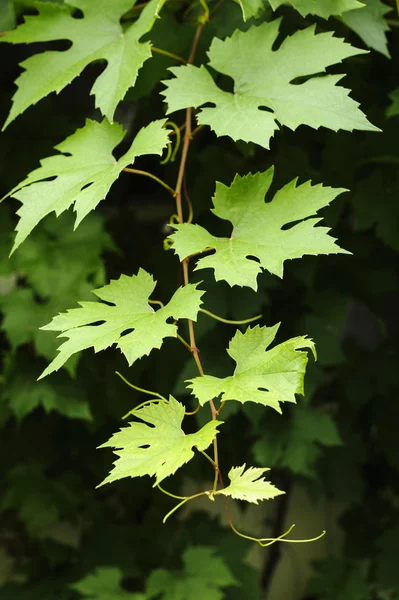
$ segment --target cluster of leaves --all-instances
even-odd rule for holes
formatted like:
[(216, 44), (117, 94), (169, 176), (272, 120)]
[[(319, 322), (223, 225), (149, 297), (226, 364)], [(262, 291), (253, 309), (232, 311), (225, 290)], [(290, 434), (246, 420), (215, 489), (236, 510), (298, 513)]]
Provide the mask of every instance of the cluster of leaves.
[[(388, 75), (387, 15), (391, 8), (379, 0), (324, 0), (196, 2), (74, 0), (29, 2), (6, 2), (1, 51), (11, 58), (2, 105), (7, 106), (18, 61), (22, 67), (9, 113), (4, 115), (2, 187), (8, 198), (1, 207), (0, 303), (3, 339), (0, 420), (11, 455), (2, 458), (6, 491), (1, 503), (0, 551), (5, 567), (0, 572), (0, 598), (67, 598), (181, 599), (237, 597), (260, 598), (261, 585), (269, 589), (274, 554), (264, 562), (262, 574), (242, 562), (243, 540), (232, 541), (214, 507), (230, 498), (251, 503), (277, 498), (256, 530), (246, 520), (252, 509), (235, 514), (249, 538), (265, 544), (282, 534), (290, 498), (296, 488), (345, 506), (342, 520), (348, 539), (339, 558), (322, 561), (307, 593), (316, 598), (371, 598), (373, 594), (395, 594), (398, 584), (395, 568), (388, 560), (397, 539), (385, 530), (397, 527), (394, 475), (399, 467), (399, 453), (393, 428), (397, 411), (390, 401), (397, 390), (397, 380), (385, 374), (397, 357), (390, 328), (398, 246), (394, 228), (397, 92)], [(196, 497), (209, 514), (196, 518), (195, 502), (177, 526), (175, 538), (159, 528), (162, 517), (171, 507), (170, 499), (129, 478), (148, 476), (157, 487), (176, 472), (179, 506)], [(115, 448), (116, 464), (105, 479), (107, 455), (94, 450), (98, 445)], [(240, 326), (240, 319), (261, 311), (268, 326)], [(114, 370), (125, 370), (128, 363), (135, 393), (114, 376)], [(24, 164), (16, 165), (20, 145), (35, 148)], [(131, 421), (104, 443), (127, 410)], [(367, 96), (370, 73), (378, 73), (380, 87)], [(310, 363), (305, 394), (304, 379), (310, 353), (316, 358), (314, 340), (318, 348), (319, 364)], [(369, 105), (370, 122), (351, 95)], [(350, 90), (338, 85), (347, 68)], [(152, 399), (143, 403), (142, 390), (153, 389)], [(55, 126), (45, 134), (42, 123), (52, 118)], [(264, 477), (272, 466), (273, 480), (286, 494)], [(183, 129), (182, 150), (178, 155), (179, 127)], [(210, 319), (211, 310), (228, 325)], [(196, 482), (190, 493), (186, 473)], [(198, 128), (191, 130), (193, 108)], [(60, 575), (42, 583), (51, 571)], [(82, 102), (71, 109), (71, 96)], [(21, 202), (14, 219), (14, 199)], [(127, 478), (113, 487), (101, 485)], [(331, 226), (343, 247), (329, 233)], [(365, 45), (376, 52), (366, 57)], [(154, 159), (167, 150), (166, 160)], [(190, 212), (185, 219), (184, 197)], [(219, 467), (218, 442), (223, 459)]]

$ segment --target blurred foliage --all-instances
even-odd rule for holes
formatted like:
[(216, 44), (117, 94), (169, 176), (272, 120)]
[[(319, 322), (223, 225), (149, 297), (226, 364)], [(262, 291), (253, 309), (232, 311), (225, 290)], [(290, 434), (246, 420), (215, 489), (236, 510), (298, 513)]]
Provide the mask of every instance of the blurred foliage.
[[(73, 233), (71, 214), (47, 217), (9, 260), (18, 203), (8, 199), (0, 205), (0, 298), (1, 320), (0, 389), (0, 600), (145, 600), (149, 598), (263, 600), (279, 567), (279, 547), (254, 557), (250, 543), (234, 536), (220, 517), (222, 502), (206, 515), (202, 504), (194, 504), (183, 517), (160, 523), (174, 503), (152, 489), (149, 481), (127, 481), (95, 490), (110, 468), (111, 454), (95, 449), (121, 426), (121, 417), (142, 399), (114, 374), (117, 370), (140, 386), (183, 397), (182, 381), (196, 374), (183, 348), (166, 341), (167, 361), (156, 352), (128, 369), (120, 354), (108, 350), (96, 356), (90, 351), (67, 363), (66, 368), (42, 382), (34, 382), (55, 352), (55, 338), (39, 329), (57, 313), (90, 298), (90, 291), (122, 273), (133, 274), (140, 266), (156, 274), (161, 297), (171, 297), (178, 281), (178, 264), (172, 252), (161, 252), (169, 218), (174, 211), (172, 199), (151, 180), (123, 173), (106, 199)], [(208, 281), (207, 308), (226, 318), (243, 318), (260, 310), (266, 325), (282, 322), (278, 341), (304, 334), (312, 336), (318, 348), (319, 362), (309, 365), (304, 396), (281, 416), (257, 407), (226, 407), (225, 440), (220, 461), (238, 465), (243, 452), (251, 454), (255, 465), (273, 467), (273, 481), (288, 492), (262, 513), (255, 526), (265, 534), (282, 534), (293, 489), (304, 489), (312, 503), (323, 497), (329, 508), (341, 507), (335, 526), (343, 537), (338, 546), (329, 532), (310, 581), (294, 587), (292, 598), (276, 596), (268, 600), (394, 600), (399, 598), (399, 527), (398, 278), (399, 115), (396, 109), (399, 61), (398, 18), (393, 4), (378, 12), (379, 38), (373, 43), (348, 20), (302, 17), (287, 5), (279, 8), (285, 35), (314, 21), (320, 31), (331, 29), (360, 47), (359, 35), (377, 51), (345, 61), (346, 81), (372, 122), (382, 128), (382, 133), (338, 133), (301, 127), (295, 133), (282, 127), (269, 150), (220, 138), (205, 128), (193, 140), (188, 166), (187, 186), (199, 222), (221, 236), (226, 230), (208, 211), (216, 180), (229, 183), (235, 175), (276, 167), (275, 191), (296, 176), (351, 190), (322, 212), (327, 225), (354, 256), (309, 257), (287, 264), (283, 281), (266, 274), (259, 276), (259, 291), (226, 288)], [(93, 64), (65, 90), (32, 106), (0, 136), (0, 193), (4, 195), (89, 116), (97, 116), (89, 91), (102, 66)], [(117, 118), (128, 131), (117, 155), (125, 152), (138, 128), (163, 114), (159, 82), (174, 61), (158, 54), (140, 70), (137, 84), (118, 109)], [(199, 4), (183, 3), (178, 11), (172, 2), (151, 33), (154, 45), (187, 56), (194, 30), (192, 15), (199, 14)], [(224, 351), (234, 329), (200, 315), (197, 338), (207, 372), (222, 378), (231, 373), (232, 363)], [(20, 62), (31, 54), (32, 48), (0, 45), (1, 73), (0, 112), (5, 121)], [(239, 5), (225, 0), (201, 38), (197, 57), (203, 60), (212, 35), (223, 37), (252, 23), (243, 23)], [(0, 1), (1, 29), (11, 28), (24, 11), (32, 11), (33, 2)], [(136, 167), (150, 170), (169, 182), (175, 181), (178, 165), (141, 157)], [(194, 460), (175, 481), (177, 495), (187, 486), (187, 476), (200, 482), (209, 474)], [(253, 533), (255, 509), (236, 509), (246, 533)], [(384, 41), (384, 15), (394, 22), (388, 36), (389, 60)], [(259, 21), (270, 19), (271, 10), (266, 4)], [(206, 271), (197, 280), (208, 278)]]

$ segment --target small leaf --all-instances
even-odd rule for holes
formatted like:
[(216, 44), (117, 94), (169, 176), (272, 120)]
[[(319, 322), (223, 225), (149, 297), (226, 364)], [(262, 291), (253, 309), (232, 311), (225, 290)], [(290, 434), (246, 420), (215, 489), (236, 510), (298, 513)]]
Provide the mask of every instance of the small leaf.
[[(277, 50), (272, 50), (279, 32), (280, 18), (243, 32), (238, 30), (224, 41), (214, 38), (208, 53), (210, 67), (234, 79), (234, 93), (226, 92), (219, 88), (206, 68), (189, 65), (169, 68), (176, 77), (164, 82), (167, 88), (163, 93), (168, 104), (168, 114), (189, 107), (198, 107), (209, 102), (215, 106), (203, 108), (198, 114), (198, 124), (210, 126), (218, 136), (229, 135), (232, 139), (256, 143), (268, 149), (271, 138), (281, 123), (294, 130), (302, 123), (314, 128), (326, 127), (336, 131), (342, 129), (351, 131), (355, 129), (378, 131), (358, 108), (358, 104), (348, 96), (349, 90), (335, 85), (342, 79), (343, 75), (327, 75), (309, 78), (313, 74), (325, 72), (326, 68), (347, 58), (364, 52), (333, 36), (331, 32), (316, 34), (314, 26), (298, 31), (285, 39)], [(300, 77), (308, 78), (304, 83), (293, 82)]]
[(341, 15), (346, 12), (355, 9), (360, 9), (364, 6), (363, 2), (356, 0), (268, 0), (274, 11), (283, 4), (289, 4), (299, 12), (303, 16), (310, 14), (316, 15), (327, 19), (331, 16), (336, 15)]
[[(292, 181), (277, 192), (271, 202), (265, 203), (264, 197), (272, 182), (273, 167), (264, 173), (250, 174), (244, 177), (236, 176), (230, 188), (217, 182), (213, 211), (216, 216), (232, 223), (233, 230), (229, 238), (217, 238), (200, 226), (191, 224), (175, 225), (176, 232), (170, 236), (175, 251), (181, 260), (192, 254), (201, 253), (208, 249), (215, 249), (215, 253), (198, 260), (196, 269), (213, 268), (216, 281), (224, 279), (230, 286), (239, 285), (257, 289), (257, 277), (263, 268), (280, 277), (283, 277), (283, 264), (285, 260), (299, 258), (306, 254), (325, 254), (348, 253), (337, 246), (334, 238), (327, 235), (329, 230), (323, 227), (314, 227), (320, 222), (320, 218), (308, 219), (321, 208), (328, 205), (344, 190), (325, 187), (318, 185), (313, 186), (308, 182), (297, 186), (297, 180)], [(297, 223), (288, 229), (282, 229), (286, 224)]]
[(134, 594), (124, 591), (121, 586), (123, 578), (123, 573), (119, 568), (113, 567), (102, 567), (96, 569), (95, 572), (88, 575), (79, 581), (69, 586), (72, 589), (76, 591), (88, 600), (146, 600), (145, 594)]
[(389, 97), (391, 101), (390, 105), (386, 111), (386, 115), (389, 119), (389, 117), (393, 117), (399, 115), (399, 87), (395, 88), (391, 93), (390, 91)]
[(201, 303), (201, 297), (204, 292), (196, 289), (196, 285), (190, 284), (177, 290), (168, 304), (156, 311), (149, 305), (148, 300), (154, 289), (156, 284), (152, 276), (141, 268), (136, 276), (121, 275), (119, 279), (93, 292), (104, 302), (80, 302), (81, 307), (69, 310), (53, 318), (51, 322), (41, 329), (62, 332), (61, 336), (69, 339), (59, 347), (59, 354), (45, 370), (39, 379), (57, 370), (75, 353), (91, 347), (97, 352), (105, 349), (116, 343), (128, 361), (129, 365), (151, 352), (152, 349), (160, 348), (165, 337), (177, 337), (177, 326), (166, 322), (169, 317), (196, 320)]
[(239, 0), (239, 4), (240, 4), (243, 16), (243, 20), (246, 21), (252, 17), (258, 18), (260, 12), (264, 7), (264, 0)]
[(237, 332), (230, 342), (228, 353), (237, 364), (234, 374), (230, 377), (222, 378), (207, 375), (189, 380), (189, 387), (202, 405), (214, 398), (221, 396), (221, 401), (234, 400), (242, 403), (253, 402), (272, 407), (277, 411), (281, 413), (280, 402), (295, 402), (295, 394), (304, 394), (303, 380), (308, 360), (306, 349), (310, 349), (316, 358), (314, 344), (312, 340), (302, 337), (293, 338), (276, 346), (270, 350), (266, 350), (276, 336), (279, 324), (272, 327), (260, 327), (248, 328), (245, 333)]
[(184, 464), (191, 460), (194, 455), (193, 446), (203, 451), (210, 445), (218, 432), (217, 428), (222, 422), (214, 420), (209, 422), (197, 432), (192, 434), (185, 434), (181, 427), (185, 412), (185, 407), (171, 396), (169, 402), (157, 402), (136, 410), (132, 414), (143, 422), (136, 421), (129, 423), (129, 427), (123, 428), (111, 437), (109, 441), (103, 444), (100, 448), (108, 447), (116, 448), (115, 452), (119, 457), (115, 463), (114, 469), (101, 485), (127, 477), (140, 477), (146, 475), (155, 476), (156, 480), (154, 486), (173, 473)]
[(260, 468), (250, 467), (245, 471), (246, 465), (242, 465), (244, 466), (231, 468), (228, 476), (230, 480), (230, 485), (225, 488), (218, 491), (217, 493), (232, 497), (232, 498), (258, 504), (258, 501), (272, 499), (280, 495), (285, 493), (277, 488), (263, 477), (264, 473), (271, 469), (265, 468)]
[(41, 160), (41, 167), (31, 172), (26, 179), (7, 194), (16, 198), (23, 204), (16, 213), (21, 217), (16, 227), (17, 233), (12, 252), (23, 242), (32, 230), (45, 216), (54, 211), (58, 216), (73, 205), (77, 215), (75, 227), (104, 199), (113, 183), (125, 167), (134, 162), (136, 157), (149, 154), (161, 154), (168, 141), (168, 132), (163, 127), (165, 120), (154, 121), (140, 130), (128, 151), (117, 162), (112, 153), (113, 149), (123, 140), (124, 134), (122, 127), (116, 123), (112, 125), (105, 120), (101, 123), (87, 119), (85, 126), (77, 131), (55, 148), (63, 153)]
[[(92, 62), (102, 59), (108, 63), (92, 87), (97, 107), (112, 122), (115, 110), (119, 101), (123, 99), (128, 89), (134, 85), (139, 70), (147, 59), (151, 58), (151, 45), (148, 41), (143, 43), (139, 41), (151, 28), (165, 0), (150, 0), (142, 11), (138, 19), (124, 31), (119, 23), (121, 16), (132, 7), (132, 0), (96, 0), (66, 0), (65, 4), (60, 5), (49, 2), (36, 2), (35, 7), (39, 12), (39, 16), (27, 16), (24, 23), (4, 37), (0, 41), (15, 44), (46, 42), (57, 40), (70, 40), (72, 44), (69, 49), (62, 51), (48, 51), (29, 57), (20, 64), (25, 70), (16, 81), (18, 88), (13, 98), (13, 105), (4, 128), (20, 114), (53, 91), (58, 93), (74, 79)], [(83, 19), (74, 17), (70, 7), (80, 9), (83, 13)]]

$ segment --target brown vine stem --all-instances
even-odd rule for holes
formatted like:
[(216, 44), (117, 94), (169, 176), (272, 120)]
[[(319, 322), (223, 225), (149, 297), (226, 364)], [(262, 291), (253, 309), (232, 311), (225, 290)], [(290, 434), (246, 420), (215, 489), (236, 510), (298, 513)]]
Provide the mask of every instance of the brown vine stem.
[[(182, 192), (187, 160), (188, 152), (192, 136), (192, 108), (186, 108), (185, 129), (180, 163), (175, 191), (175, 196), (178, 219), (181, 224), (184, 222)], [(199, 350), (196, 344), (194, 326), (192, 321), (188, 320), (190, 347), (200, 375), (204, 377), (204, 371), (201, 362)], [(199, 23), (196, 30), (187, 64), (192, 64), (194, 60), (200, 37), (204, 27), (204, 23)], [(183, 270), (184, 285), (189, 285), (189, 272), (188, 268), (189, 260), (185, 259), (182, 264)], [(219, 473), (219, 468), (217, 439), (215, 437), (213, 445), (214, 452), (215, 472)], [(217, 410), (212, 399), (211, 399), (210, 404), (213, 420), (217, 420)]]

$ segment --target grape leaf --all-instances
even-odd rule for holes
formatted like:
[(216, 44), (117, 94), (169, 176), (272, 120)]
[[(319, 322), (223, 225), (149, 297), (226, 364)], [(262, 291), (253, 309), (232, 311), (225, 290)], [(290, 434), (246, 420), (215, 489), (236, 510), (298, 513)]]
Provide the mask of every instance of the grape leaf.
[[(217, 217), (230, 221), (233, 225), (233, 231), (229, 238), (217, 238), (199, 225), (187, 224), (173, 226), (176, 231), (170, 236), (175, 251), (181, 260), (192, 254), (201, 253), (208, 249), (214, 249), (215, 253), (199, 259), (195, 269), (213, 268), (216, 281), (225, 280), (231, 285), (247, 286), (257, 290), (257, 277), (263, 268), (280, 277), (283, 277), (283, 264), (285, 260), (299, 258), (306, 254), (324, 254), (349, 253), (336, 246), (334, 238), (327, 235), (329, 230), (324, 227), (314, 227), (320, 222), (320, 218), (308, 218), (327, 205), (345, 190), (326, 187), (319, 185), (311, 186), (310, 181), (297, 186), (297, 180), (293, 180), (276, 193), (272, 201), (268, 203), (264, 203), (264, 197), (272, 182), (273, 167), (262, 173), (252, 174), (242, 177), (237, 175), (230, 187), (217, 182), (213, 212)], [(300, 221), (288, 229), (282, 229), (285, 225)]]
[(72, 589), (76, 591), (88, 600), (146, 600), (146, 595), (138, 593), (133, 594), (129, 592), (124, 591), (121, 586), (123, 578), (123, 573), (119, 568), (113, 567), (98, 567), (95, 572), (88, 575), (79, 581), (69, 586)]
[(169, 317), (196, 320), (201, 303), (201, 297), (204, 292), (196, 289), (196, 285), (191, 284), (178, 289), (168, 304), (156, 311), (149, 305), (148, 300), (154, 289), (156, 284), (152, 276), (140, 268), (138, 275), (128, 276), (124, 275), (101, 288), (92, 292), (105, 302), (80, 302), (81, 307), (72, 309), (53, 318), (51, 322), (41, 329), (62, 332), (61, 336), (69, 339), (59, 347), (59, 354), (45, 370), (39, 379), (57, 370), (75, 353), (93, 346), (96, 353), (116, 343), (130, 364), (150, 353), (152, 349), (160, 348), (165, 337), (177, 337), (177, 326), (166, 322)]
[(252, 17), (258, 18), (260, 12), (264, 7), (264, 0), (239, 0), (239, 4), (240, 4), (243, 16), (243, 20), (246, 21)]
[(42, 407), (47, 414), (53, 411), (72, 419), (93, 420), (89, 404), (81, 387), (64, 372), (53, 381), (48, 380), (36, 382), (38, 369), (35, 361), (29, 355), (29, 360), (23, 358), (23, 354), (18, 353), (16, 357), (11, 356), (11, 363), (4, 377), (4, 391), (1, 395), (6, 401), (11, 411), (19, 422), (37, 408)]
[(218, 136), (228, 135), (233, 139), (256, 143), (268, 149), (270, 139), (278, 128), (278, 122), (294, 130), (302, 123), (315, 128), (323, 126), (335, 130), (342, 129), (347, 130), (360, 129), (378, 131), (358, 108), (358, 104), (348, 96), (348, 90), (335, 85), (342, 79), (342, 75), (326, 75), (311, 78), (301, 83), (292, 83), (298, 78), (322, 72), (329, 66), (365, 51), (353, 47), (328, 32), (316, 35), (314, 26), (296, 32), (285, 40), (277, 50), (271, 50), (278, 35), (280, 18), (243, 32), (238, 30), (224, 41), (214, 38), (208, 53), (210, 66), (234, 80), (234, 93), (223, 91), (216, 84), (205, 66), (197, 67), (190, 65), (169, 68), (176, 78), (165, 81), (166, 89), (163, 93), (168, 104), (168, 113), (189, 107), (198, 107), (209, 102), (216, 106), (203, 108), (197, 116), (198, 124), (210, 126)]
[[(89, 64), (100, 59), (107, 60), (107, 66), (98, 77), (92, 88), (96, 105), (111, 122), (117, 105), (129, 88), (134, 85), (139, 70), (147, 59), (151, 57), (151, 42), (140, 43), (139, 39), (150, 30), (165, 0), (150, 0), (134, 23), (124, 30), (119, 23), (121, 16), (135, 5), (135, 0), (66, 0), (64, 5), (36, 1), (35, 7), (39, 12), (39, 16), (27, 16), (24, 23), (4, 37), (0, 41), (14, 44), (44, 42), (56, 40), (71, 40), (71, 47), (64, 51), (48, 51), (29, 57), (20, 64), (25, 70), (16, 81), (18, 88), (13, 98), (13, 105), (3, 129), (20, 114), (28, 108), (52, 92), (59, 92), (81, 73)], [(75, 18), (70, 7), (81, 10), (84, 18)]]
[(274, 11), (283, 4), (290, 4), (303, 16), (310, 14), (317, 15), (326, 19), (333, 15), (341, 15), (346, 12), (355, 9), (359, 9), (364, 6), (363, 2), (356, 0), (268, 0)]
[(16, 23), (16, 13), (13, 0), (0, 0), (0, 32), (7, 31), (15, 27)]
[(77, 131), (55, 148), (64, 154), (49, 157), (43, 160), (40, 167), (29, 174), (26, 179), (7, 194), (16, 198), (23, 204), (16, 213), (21, 217), (16, 227), (17, 233), (12, 252), (23, 242), (32, 230), (45, 216), (53, 211), (59, 215), (73, 205), (77, 215), (75, 227), (104, 199), (111, 186), (125, 167), (133, 162), (137, 156), (152, 154), (161, 154), (167, 143), (169, 133), (163, 127), (165, 120), (154, 121), (139, 131), (130, 148), (117, 162), (111, 151), (122, 141), (124, 134), (122, 127), (118, 124), (111, 124), (104, 120), (100, 123), (87, 119), (85, 126)]
[(350, 28), (371, 48), (381, 53), (389, 58), (388, 44), (386, 34), (389, 28), (384, 18), (385, 14), (391, 11), (391, 8), (379, 0), (363, 0), (365, 6), (361, 10), (357, 10), (345, 12), (342, 16), (342, 21)]
[(162, 600), (187, 600), (188, 596), (192, 600), (221, 600), (226, 597), (222, 592), (223, 588), (237, 585), (235, 578), (223, 559), (211, 548), (200, 546), (186, 548), (183, 557), (184, 567), (181, 572), (175, 573), (165, 569), (157, 569), (152, 572), (148, 580), (146, 592), (148, 598), (157, 598), (161, 595)]
[(305, 336), (293, 338), (282, 343), (267, 351), (267, 349), (274, 339), (279, 328), (278, 324), (272, 327), (260, 327), (248, 328), (245, 333), (237, 331), (231, 341), (227, 352), (237, 364), (233, 375), (225, 378), (207, 375), (189, 380), (189, 387), (202, 405), (214, 398), (221, 396), (221, 401), (234, 400), (242, 403), (253, 402), (272, 407), (277, 411), (281, 413), (280, 402), (295, 402), (295, 394), (304, 394), (304, 376), (308, 359), (305, 349), (310, 349), (316, 359), (314, 342)]
[(217, 494), (222, 494), (237, 499), (257, 504), (261, 500), (267, 500), (272, 499), (280, 495), (285, 493), (277, 488), (263, 477), (264, 473), (271, 469), (265, 468), (260, 468), (250, 467), (246, 470), (245, 464), (240, 467), (232, 467), (229, 472), (228, 476), (231, 484), (223, 489), (218, 490)]
[(123, 428), (111, 437), (109, 441), (101, 445), (100, 448), (109, 447), (119, 449), (113, 451), (120, 457), (116, 460), (114, 469), (100, 485), (115, 481), (125, 477), (140, 477), (145, 475), (156, 476), (154, 486), (173, 473), (184, 464), (191, 460), (194, 455), (193, 446), (203, 451), (210, 445), (218, 432), (217, 427), (221, 425), (220, 421), (212, 420), (195, 433), (185, 434), (181, 427), (185, 412), (185, 407), (171, 396), (168, 402), (153, 403), (133, 411), (133, 415), (145, 423), (131, 421), (128, 427)]
[(290, 469), (294, 473), (310, 477), (316, 477), (315, 464), (321, 453), (321, 446), (328, 447), (342, 446), (342, 440), (332, 416), (310, 407), (301, 407), (296, 408), (289, 423), (273, 425), (253, 446), (253, 452), (257, 462), (261, 464), (271, 464)]

